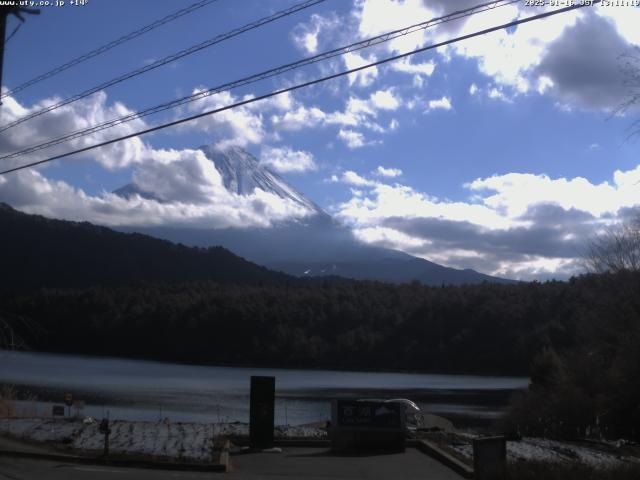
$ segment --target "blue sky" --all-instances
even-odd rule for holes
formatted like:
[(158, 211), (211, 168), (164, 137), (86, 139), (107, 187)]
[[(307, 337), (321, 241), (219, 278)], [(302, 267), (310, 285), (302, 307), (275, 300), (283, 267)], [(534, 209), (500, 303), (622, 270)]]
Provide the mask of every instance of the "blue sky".
[[(640, 199), (638, 142), (627, 138), (638, 109), (616, 114), (616, 109), (639, 87), (625, 84), (625, 54), (638, 54), (640, 9), (631, 7), (598, 7), (569, 13), (480, 37), (306, 89), (35, 169), (0, 177), (0, 199), (26, 212), (111, 225), (185, 224), (206, 228), (264, 226), (306, 216), (298, 207), (260, 191), (242, 198), (224, 191), (217, 171), (195, 148), (211, 143), (242, 146), (345, 224), (363, 241), (394, 248), (450, 266), (523, 279), (564, 278), (581, 270), (579, 256), (586, 237), (631, 215)], [(6, 153), (65, 133), (355, 41), (480, 3), (467, 0), (330, 0), (197, 53), (1, 133), (0, 149)], [(2, 124), (202, 41), (293, 5), (294, 0), (220, 0), (4, 100)], [(85, 6), (43, 7), (41, 16), (31, 16), (6, 46), (4, 87), (9, 88), (194, 2), (173, 0), (90, 0)], [(245, 98), (501, 23), (540, 12), (522, 2), (422, 31), (392, 42), (225, 93), (59, 147), (5, 162), (16, 165)], [(109, 193), (132, 181), (164, 201), (120, 198)], [(9, 19), (9, 33), (17, 20)]]

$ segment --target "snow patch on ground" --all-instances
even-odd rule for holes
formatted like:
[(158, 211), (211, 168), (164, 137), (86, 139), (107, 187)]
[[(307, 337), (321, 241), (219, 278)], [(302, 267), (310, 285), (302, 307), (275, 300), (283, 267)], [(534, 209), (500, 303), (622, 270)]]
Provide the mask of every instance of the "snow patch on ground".
[[(206, 462), (215, 459), (214, 438), (249, 436), (249, 425), (244, 423), (232, 423), (210, 424), (171, 422), (166, 421), (154, 422), (114, 420), (110, 424), (110, 452), (116, 454), (128, 454)], [(104, 436), (99, 430), (99, 424), (95, 422), (86, 424), (79, 420), (28, 418), (0, 419), (0, 434), (23, 440), (69, 445), (71, 448), (87, 452), (102, 452), (104, 444)], [(326, 431), (318, 428), (299, 426), (276, 426), (274, 433), (277, 438), (326, 438)]]
[[(526, 460), (545, 461), (557, 463), (577, 462), (600, 468), (614, 467), (629, 462), (640, 463), (640, 458), (614, 454), (590, 447), (541, 438), (524, 437), (521, 441), (507, 441), (507, 456), (509, 461)], [(473, 457), (472, 444), (452, 445), (456, 451), (471, 461)]]
[[(328, 439), (326, 430), (318, 428), (306, 426), (282, 426), (278, 425), (274, 427), (274, 437), (286, 439), (300, 438), (313, 439)], [(237, 422), (229, 423), (216, 424), (218, 435), (232, 437), (249, 437), (249, 425), (245, 423)]]
[(70, 422), (59, 420), (50, 419), (28, 418), (21, 418), (19, 419), (0, 419), (0, 433), (21, 439), (26, 439), (38, 442), (45, 442), (68, 443), (74, 438), (82, 427), (82, 422)]
[[(158, 422), (133, 422), (117, 420), (110, 422), (110, 452), (117, 454), (129, 454), (199, 461), (212, 461), (215, 455), (213, 441), (216, 436), (216, 425), (208, 424)], [(81, 420), (39, 419), (1, 419), (0, 424), (0, 433), (16, 438), (30, 441), (65, 444), (74, 449), (89, 452), (102, 452), (104, 445), (104, 436), (99, 430), (98, 423), (83, 424)]]

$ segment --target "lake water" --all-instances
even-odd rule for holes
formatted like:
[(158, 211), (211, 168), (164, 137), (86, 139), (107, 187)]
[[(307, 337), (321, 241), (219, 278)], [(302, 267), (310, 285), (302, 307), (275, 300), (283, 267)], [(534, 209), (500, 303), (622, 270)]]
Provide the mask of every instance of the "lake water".
[(38, 402), (21, 402), (21, 408), (49, 414), (52, 404), (62, 404), (65, 391), (73, 393), (74, 398), (83, 400), (85, 404), (82, 414), (100, 418), (108, 413), (111, 419), (157, 420), (167, 417), (174, 421), (218, 422), (223, 421), (249, 421), (249, 384), (251, 375), (272, 375), (276, 377), (276, 423), (292, 425), (324, 420), (330, 418), (330, 399), (335, 398), (411, 398), (425, 411), (458, 419), (484, 419), (496, 417), (503, 412), (511, 392), (527, 387), (528, 378), (458, 375), (391, 373), (202, 366), (175, 364), (128, 359), (4, 351), (0, 351), (0, 384), (11, 384), (36, 393)]

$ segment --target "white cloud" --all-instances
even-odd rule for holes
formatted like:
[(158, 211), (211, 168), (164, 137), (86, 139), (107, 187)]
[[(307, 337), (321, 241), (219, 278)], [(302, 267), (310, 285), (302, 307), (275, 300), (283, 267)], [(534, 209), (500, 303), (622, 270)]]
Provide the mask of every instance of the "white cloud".
[(478, 86), (474, 83), (472, 83), (469, 88), (469, 94), (473, 96), (479, 91), (479, 90)]
[(405, 217), (440, 217), (460, 221), (465, 221), (473, 217), (475, 222), (491, 228), (507, 227), (510, 223), (509, 219), (503, 217), (491, 208), (477, 204), (470, 204), (462, 202), (443, 202), (404, 185), (389, 185), (381, 183), (376, 183), (371, 197), (354, 199), (339, 205), (337, 211), (338, 216), (354, 226), (378, 226), (384, 218), (392, 217), (398, 215)]
[(349, 97), (346, 107), (345, 112), (341, 112), (334, 115), (337, 118), (341, 117), (354, 119), (349, 121), (345, 122), (350, 125), (357, 125), (359, 117), (376, 116), (377, 114), (375, 105), (371, 99), (367, 100), (356, 97)]
[[(609, 110), (616, 108), (628, 97), (628, 92), (623, 88), (622, 61), (619, 56), (632, 47), (640, 45), (640, 9), (632, 7), (612, 7), (597, 6), (577, 10), (520, 25), (512, 29), (504, 29), (437, 49), (438, 55), (446, 62), (454, 55), (475, 60), (481, 73), (492, 79), (496, 89), (491, 98), (512, 99), (516, 96), (536, 92), (541, 95), (551, 95), (569, 108), (574, 107)], [(360, 38), (376, 35), (472, 6), (472, 0), (423, 1), (419, 0), (357, 0), (352, 15), (356, 22)], [(507, 23), (515, 19), (529, 17), (552, 7), (533, 9), (521, 3), (496, 8), (394, 40), (383, 46), (376, 47), (377, 51), (406, 52), (425, 45)], [(392, 63), (389, 68), (396, 71), (417, 74), (412, 81), (416, 89), (423, 86), (423, 77), (431, 76), (436, 63), (433, 59), (413, 65), (407, 60)]]
[(266, 165), (279, 172), (288, 173), (292, 172), (297, 173), (318, 169), (314, 161), (313, 156), (310, 152), (293, 150), (289, 147), (274, 147), (264, 146), (261, 151), (261, 163)]
[(362, 133), (347, 129), (340, 129), (338, 133), (338, 138), (344, 141), (349, 149), (354, 149), (359, 148), (365, 146), (366, 144), (364, 136)]
[[(500, 84), (511, 85), (522, 91), (527, 91), (529, 84), (526, 72), (538, 63), (545, 51), (546, 45), (561, 35), (565, 28), (575, 22), (576, 12), (570, 12), (559, 16), (551, 17), (542, 21), (519, 25), (515, 32), (510, 32), (502, 30), (468, 40), (456, 43), (447, 48), (459, 55), (477, 60), (480, 71)], [(518, 16), (520, 12), (516, 6), (508, 6), (495, 9), (489, 13), (469, 17), (461, 29), (460, 34), (466, 34), (481, 30), (491, 26), (507, 23)], [(530, 10), (521, 12), (526, 16), (531, 15)]]
[[(133, 113), (120, 102), (108, 104), (106, 92), (99, 92), (94, 95), (39, 116), (5, 131), (0, 134), (0, 153), (9, 153), (81, 130), (102, 122)], [(88, 146), (119, 136), (123, 136), (147, 128), (145, 122), (140, 119), (118, 125), (107, 130), (66, 142), (52, 148), (11, 160), (3, 160), (8, 167), (27, 163)], [(108, 169), (116, 169), (139, 163), (146, 153), (146, 148), (141, 139), (136, 137), (131, 139), (94, 150), (89, 153), (77, 155), (81, 158), (92, 158)], [(59, 98), (48, 98), (30, 106), (22, 105), (12, 97), (3, 98), (2, 112), (3, 122), (7, 123), (58, 102)]]
[(393, 111), (398, 109), (402, 104), (402, 99), (394, 93), (393, 89), (379, 90), (371, 93), (368, 99), (350, 96), (348, 100), (344, 111), (337, 111), (325, 116), (325, 124), (333, 124), (352, 127), (361, 126), (378, 130), (385, 131), (380, 127), (378, 127), (370, 120), (377, 117), (380, 110), (387, 111)]
[(537, 90), (539, 94), (543, 95), (548, 89), (554, 86), (554, 83), (552, 79), (544, 75), (540, 75), (538, 78), (537, 86)]
[(512, 102), (512, 99), (504, 93), (503, 88), (493, 87), (487, 91), (487, 95), (490, 99), (494, 100), (498, 100), (510, 103)]
[(213, 163), (207, 160), (200, 151), (154, 151), (154, 157), (137, 166), (133, 179), (135, 186), (154, 198), (144, 198), (136, 194), (126, 198), (107, 192), (93, 196), (64, 182), (51, 180), (45, 177), (38, 171), (32, 169), (14, 173), (0, 181), (0, 199), (25, 212), (77, 221), (87, 221), (110, 226), (146, 226), (161, 225), (217, 228), (240, 227), (269, 227), (274, 223), (293, 218), (300, 218), (310, 214), (308, 210), (291, 200), (257, 189), (251, 195), (237, 195), (226, 190)]
[(151, 156), (143, 166), (137, 169), (133, 175), (133, 183), (142, 191), (153, 194), (153, 197), (165, 203), (180, 202), (190, 204), (208, 204), (212, 199), (227, 195), (220, 175), (211, 161), (199, 150), (154, 150)]
[[(623, 88), (611, 88), (612, 83), (621, 86), (623, 75), (619, 72), (622, 62), (618, 57), (629, 47), (640, 44), (640, 35), (636, 25), (640, 19), (640, 9), (631, 7), (607, 8), (600, 6), (581, 9), (485, 35), (437, 49), (437, 55), (446, 63), (455, 55), (475, 60), (481, 73), (491, 78), (504, 97), (511, 100), (520, 95), (534, 93), (553, 96), (566, 108), (581, 107), (610, 110), (624, 101), (626, 93)], [(343, 19), (343, 23), (357, 29), (358, 34), (352, 34), (348, 41), (369, 37), (475, 5), (472, 0), (356, 0), (350, 16)], [(373, 48), (377, 59), (391, 52), (406, 52), (427, 44), (474, 32), (551, 9), (547, 7), (533, 9), (521, 3), (503, 6), (393, 40)], [(437, 61), (429, 59), (415, 69), (408, 59), (392, 63), (385, 69), (414, 74), (413, 86), (421, 89), (425, 78), (432, 74)], [(369, 78), (364, 84), (370, 85), (374, 78)]]
[(355, 172), (350, 170), (344, 172), (339, 179), (342, 183), (362, 187), (373, 187), (378, 185), (378, 182), (366, 179)]
[(354, 231), (355, 237), (365, 243), (389, 246), (400, 251), (409, 251), (427, 246), (430, 242), (421, 238), (409, 235), (392, 228), (378, 227), (365, 227)]
[(285, 112), (284, 114), (279, 116), (275, 114), (271, 116), (272, 123), (276, 128), (280, 128), (285, 130), (294, 131), (300, 130), (306, 128), (312, 128), (324, 122), (327, 116), (322, 110), (316, 107), (310, 107), (308, 108), (301, 105), (294, 110)]
[(427, 111), (442, 109), (440, 110), (447, 110), (447, 111), (452, 109), (452, 105), (449, 97), (443, 96), (443, 98), (430, 100), (427, 104)]
[(359, 238), (373, 244), (402, 250), (443, 264), (460, 268), (475, 268), (486, 273), (524, 279), (562, 277), (580, 272), (579, 255), (584, 242), (597, 225), (608, 225), (640, 205), (637, 193), (640, 174), (640, 165), (633, 170), (615, 172), (609, 182), (593, 183), (583, 178), (551, 178), (545, 175), (515, 173), (475, 179), (464, 186), (472, 194), (469, 201), (452, 201), (435, 198), (402, 184), (390, 185), (365, 179), (354, 173), (349, 183), (368, 189), (333, 207), (335, 215), (353, 228)]
[(339, 139), (345, 142), (349, 148), (356, 148), (380, 142), (375, 140), (367, 141), (363, 132), (356, 132), (356, 128), (366, 129), (380, 134), (395, 130), (399, 127), (399, 122), (392, 118), (386, 128), (377, 120), (381, 112), (392, 112), (402, 108), (404, 101), (393, 88), (372, 91), (368, 97), (349, 96), (346, 102), (344, 110), (339, 110), (327, 113), (314, 106), (308, 107), (291, 99), (290, 110), (279, 114), (272, 114), (271, 119), (272, 125), (278, 129), (294, 131), (310, 128), (333, 126), (339, 126), (337, 135)]
[(504, 212), (507, 217), (514, 218), (524, 214), (529, 205), (539, 202), (547, 202), (559, 205), (565, 209), (575, 209), (587, 212), (598, 217), (608, 213), (614, 214), (623, 207), (631, 207), (638, 203), (637, 186), (635, 182), (640, 181), (640, 167), (624, 172), (618, 171), (614, 172), (612, 183), (606, 182), (594, 184), (582, 177), (553, 179), (545, 175), (513, 173), (475, 180), (467, 185), (469, 189), (476, 192), (492, 193), (483, 197), (483, 203), (496, 211)]
[(371, 94), (370, 101), (374, 107), (384, 110), (395, 110), (400, 107), (400, 102), (398, 98), (393, 93), (391, 89), (385, 90), (379, 90)]
[[(362, 87), (368, 87), (375, 81), (379, 73), (377, 65), (372, 67), (366, 68), (350, 74), (348, 76), (349, 85), (356, 85)], [(355, 69), (374, 62), (378, 59), (373, 55), (366, 57), (353, 52), (350, 52), (343, 55), (342, 58), (347, 70)]]
[[(276, 112), (271, 118), (278, 113), (290, 111), (294, 105), (294, 101), (291, 95), (287, 93), (203, 117), (180, 126), (184, 130), (196, 130), (208, 133), (215, 137), (219, 146), (223, 147), (234, 145), (244, 147), (248, 145), (261, 143), (269, 137), (265, 122), (265, 113)], [(220, 92), (206, 97), (198, 101), (189, 104), (188, 108), (193, 113), (197, 113), (221, 108), (238, 102), (238, 101), (252, 98), (251, 96), (237, 97), (229, 92)], [(203, 89), (196, 89), (192, 92), (196, 94), (203, 91)]]
[[(258, 226), (267, 226), (285, 219), (302, 217), (310, 213), (302, 205), (258, 189), (248, 195), (240, 195), (227, 191), (215, 166), (200, 150), (156, 150), (138, 138), (93, 150), (77, 157), (86, 161), (94, 160), (108, 169), (120, 169), (133, 166), (132, 184), (145, 196), (133, 195), (126, 199), (111, 193), (91, 195), (62, 181), (49, 180), (40, 169), (30, 169), (3, 176), (0, 180), (0, 199), (24, 211), (73, 220), (83, 220), (109, 225), (186, 225), (216, 228)], [(10, 152), (40, 141), (65, 134), (111, 118), (127, 114), (131, 111), (120, 103), (108, 104), (106, 94), (101, 93), (41, 116), (5, 132), (0, 137), (1, 152)], [(188, 126), (205, 130), (217, 127), (224, 132), (218, 138), (220, 142), (237, 140), (234, 136), (240, 137), (240, 143), (255, 142), (264, 138), (262, 111), (280, 111), (290, 107), (291, 99), (285, 95), (270, 101)], [(146, 126), (140, 119), (107, 131), (70, 142), (55, 149), (7, 162), (7, 166), (26, 163), (56, 153), (93, 144), (103, 139), (136, 131)], [(9, 96), (2, 107), (7, 120), (23, 115), (55, 100), (49, 99), (27, 108)], [(209, 97), (191, 109), (205, 109), (237, 100), (229, 94)], [(300, 164), (309, 166), (306, 152), (282, 151)]]
[(295, 45), (304, 52), (309, 54), (313, 54), (317, 53), (319, 44), (323, 38), (330, 38), (332, 33), (340, 24), (339, 18), (334, 13), (328, 16), (324, 16), (317, 14), (312, 14), (310, 22), (298, 24), (294, 29), (292, 33), (292, 37)]
[[(633, 45), (638, 45), (640, 38), (636, 25), (640, 18), (640, 11), (636, 8), (612, 8), (597, 7), (581, 9), (522, 25), (511, 31), (502, 30), (448, 46), (448, 51), (467, 58), (475, 59), (481, 72), (494, 80), (501, 94), (508, 96), (528, 93), (534, 91), (542, 95), (550, 94), (571, 105), (582, 107), (608, 110), (617, 107), (626, 95), (620, 70), (622, 63), (618, 57)], [(517, 17), (528, 17), (534, 13), (520, 5), (495, 9), (489, 14), (472, 16), (465, 23), (460, 33), (467, 33), (509, 21)], [(507, 94), (504, 90), (505, 86), (514, 93)]]
[[(358, 23), (358, 29), (360, 36), (364, 38), (376, 35), (415, 24), (421, 21), (429, 20), (435, 16), (433, 12), (427, 8), (422, 0), (358, 0), (355, 4), (354, 15)], [(424, 44), (426, 36), (424, 30), (394, 39), (386, 44), (387, 49), (395, 52), (412, 50)]]
[(396, 177), (401, 176), (403, 172), (402, 171), (401, 169), (393, 168), (387, 168), (380, 166), (378, 166), (374, 173), (379, 176), (387, 177), (392, 178)]
[(431, 61), (419, 63), (411, 63), (410, 58), (411, 57), (407, 57), (399, 61), (395, 61), (391, 63), (391, 68), (396, 71), (409, 74), (417, 75), (421, 78), (420, 76), (430, 77), (433, 73), (436, 66), (434, 61)]
[(640, 9), (635, 6), (628, 6), (620, 5), (620, 2), (616, 2), (617, 4), (606, 6), (601, 4), (597, 8), (598, 14), (612, 22), (615, 26), (618, 32), (629, 44), (640, 45), (640, 30), (637, 28), (640, 23)]

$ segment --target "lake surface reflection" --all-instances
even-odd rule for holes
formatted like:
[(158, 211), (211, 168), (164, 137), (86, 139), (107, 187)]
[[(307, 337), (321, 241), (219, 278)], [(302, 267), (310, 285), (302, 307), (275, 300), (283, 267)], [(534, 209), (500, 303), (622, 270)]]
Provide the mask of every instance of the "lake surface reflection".
[(111, 418), (153, 420), (169, 417), (173, 421), (249, 421), (249, 380), (251, 375), (272, 375), (276, 377), (276, 423), (293, 425), (329, 419), (330, 413), (330, 399), (335, 398), (411, 398), (425, 411), (455, 418), (480, 419), (494, 418), (504, 411), (510, 395), (516, 390), (526, 388), (529, 379), (522, 377), (395, 373), (201, 366), (165, 363), (139, 360), (39, 353), (0, 351), (0, 383), (19, 386), (21, 390), (29, 390), (37, 394), (38, 402), (21, 402), (22, 409), (48, 414), (52, 403), (61, 404), (64, 392), (72, 392), (75, 399), (82, 399), (85, 404), (82, 414), (100, 418), (108, 413)]

